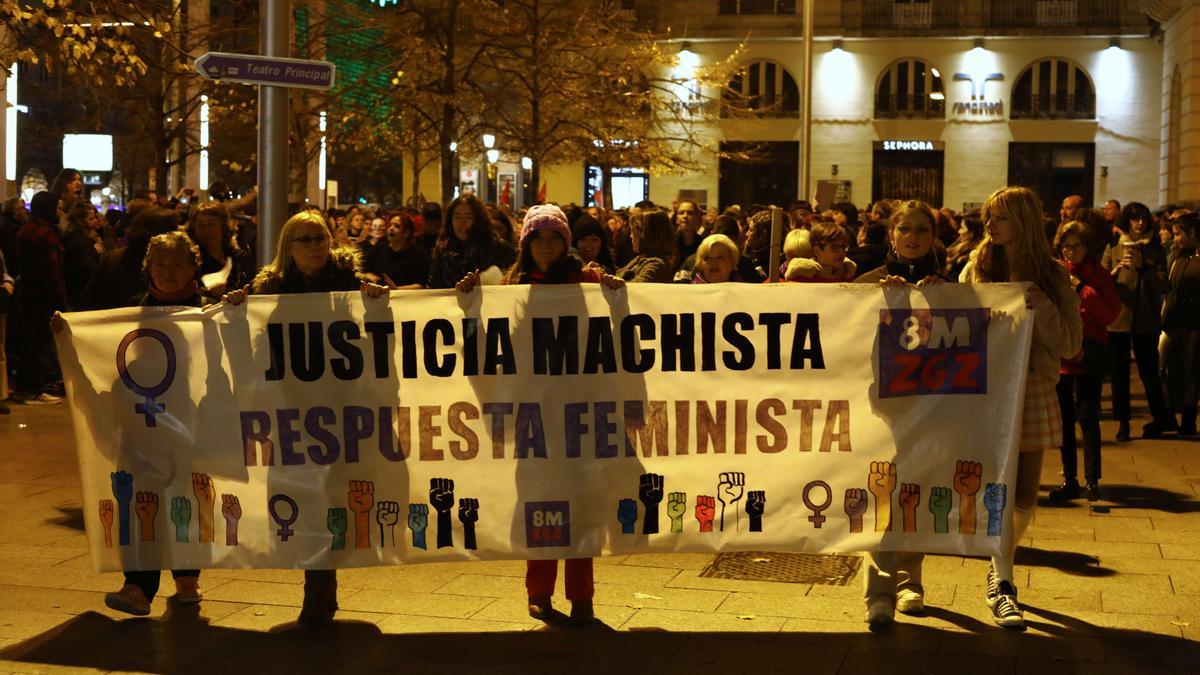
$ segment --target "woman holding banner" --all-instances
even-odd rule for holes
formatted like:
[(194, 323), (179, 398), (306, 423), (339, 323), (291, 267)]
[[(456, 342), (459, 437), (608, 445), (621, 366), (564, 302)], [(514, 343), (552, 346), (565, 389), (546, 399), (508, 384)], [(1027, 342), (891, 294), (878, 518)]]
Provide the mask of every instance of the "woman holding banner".
[(981, 213), (986, 235), (959, 277), (965, 283), (1010, 282), (1032, 282), (1026, 293), (1026, 306), (1034, 310), (1032, 343), (1025, 394), (1016, 483), (1013, 489), (1014, 529), (1009, 539), (1010, 547), (1001, 555), (993, 557), (987, 580), (986, 600), (998, 625), (1008, 628), (1024, 629), (1024, 622), (1013, 581), (1015, 549), (1032, 518), (1039, 491), (1043, 451), (1061, 446), (1062, 424), (1056, 391), (1061, 359), (1074, 357), (1082, 348), (1083, 329), (1079, 297), (1070, 283), (1068, 272), (1052, 258), (1043, 225), (1042, 205), (1036, 194), (1027, 188), (1007, 187), (996, 191), (985, 202)]
[[(262, 294), (321, 293), (359, 289), (369, 298), (383, 297), (389, 292), (386, 287), (360, 280), (360, 263), (358, 249), (332, 246), (333, 234), (324, 218), (316, 211), (303, 211), (291, 217), (282, 228), (273, 261), (261, 269), (250, 286), (225, 294), (223, 301), (233, 305), (241, 304), (249, 293)], [(324, 570), (305, 570), (304, 598), (299, 620), (305, 626), (318, 627), (330, 621), (338, 608), (336, 596), (336, 569)]]
[[(888, 224), (892, 248), (884, 265), (859, 277), (855, 283), (875, 283), (892, 288), (936, 285), (945, 282), (939, 273), (933, 250), (936, 220), (931, 208), (922, 201), (912, 200), (903, 203), (894, 211)], [(864, 595), (867, 606), (867, 622), (873, 628), (882, 628), (892, 623), (897, 610), (906, 614), (920, 614), (924, 612), (924, 593), (922, 578), (923, 553), (907, 552), (876, 552), (867, 554)]]

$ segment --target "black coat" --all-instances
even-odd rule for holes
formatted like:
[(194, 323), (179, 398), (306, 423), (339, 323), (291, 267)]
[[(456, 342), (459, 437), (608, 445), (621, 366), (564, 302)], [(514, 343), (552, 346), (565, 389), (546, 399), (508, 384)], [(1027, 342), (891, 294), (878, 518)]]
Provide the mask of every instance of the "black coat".
[(285, 294), (311, 292), (328, 292), (358, 290), (362, 282), (360, 278), (360, 258), (357, 250), (342, 247), (332, 248), (326, 264), (322, 271), (315, 277), (310, 279), (294, 271), (290, 274), (275, 270), (269, 265), (260, 270), (251, 285), (251, 293), (256, 294)]
[(470, 243), (463, 244), (455, 240), (448, 240), (442, 250), (435, 253), (426, 287), (437, 289), (454, 288), (457, 283), (470, 272), (496, 266), (503, 272), (517, 260), (517, 251), (504, 241), (494, 240), (487, 246), (477, 246)]
[(67, 295), (70, 307), (81, 310), (85, 288), (100, 265), (100, 253), (97, 249), (95, 241), (79, 230), (69, 229), (63, 236), (64, 259), (63, 263)]

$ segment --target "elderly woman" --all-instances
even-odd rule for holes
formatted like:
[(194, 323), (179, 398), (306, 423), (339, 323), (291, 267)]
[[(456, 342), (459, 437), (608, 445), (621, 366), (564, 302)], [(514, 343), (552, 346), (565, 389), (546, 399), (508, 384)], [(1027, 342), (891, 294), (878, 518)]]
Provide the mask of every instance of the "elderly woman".
[[(291, 217), (282, 229), (273, 261), (261, 269), (250, 286), (227, 293), (222, 300), (233, 305), (241, 304), (248, 293), (265, 294), (320, 293), (360, 289), (368, 298), (378, 298), (387, 295), (388, 288), (360, 280), (359, 252), (352, 248), (332, 246), (333, 234), (324, 218), (316, 211), (303, 211)], [(305, 570), (304, 596), (299, 622), (305, 626), (318, 627), (331, 621), (338, 607), (336, 597), (336, 570)]]
[(735, 282), (742, 281), (737, 271), (740, 255), (737, 245), (728, 236), (721, 234), (714, 234), (705, 238), (701, 243), (696, 253), (696, 264), (691, 283), (696, 284)]

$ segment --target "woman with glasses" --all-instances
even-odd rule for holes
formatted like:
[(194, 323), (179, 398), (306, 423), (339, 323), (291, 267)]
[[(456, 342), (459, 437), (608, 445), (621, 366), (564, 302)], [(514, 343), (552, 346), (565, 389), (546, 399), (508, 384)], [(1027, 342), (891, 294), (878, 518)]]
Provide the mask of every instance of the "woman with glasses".
[[(1070, 281), (1080, 299), (1080, 310), (1083, 327), (1082, 349), (1075, 357), (1062, 359), (1056, 389), (1063, 426), (1061, 450), (1064, 482), (1049, 494), (1051, 501), (1068, 501), (1085, 494), (1088, 501), (1098, 501), (1101, 472), (1101, 446), (1099, 413), (1102, 383), (1109, 361), (1107, 353), (1108, 335), (1107, 326), (1115, 320), (1122, 306), (1110, 274), (1099, 264), (1094, 253), (1096, 245), (1091, 228), (1077, 220), (1061, 225), (1055, 236), (1054, 249), (1060, 262), (1070, 274)], [(1081, 490), (1077, 475), (1077, 460), (1075, 430), (1076, 419), (1082, 431), (1084, 468), (1086, 491)]]
[[(887, 255), (885, 264), (855, 279), (855, 283), (869, 283), (894, 288), (909, 286), (922, 287), (941, 284), (947, 281), (939, 274), (942, 268), (934, 253), (936, 218), (928, 205), (918, 200), (909, 200), (899, 205), (890, 215), (889, 227), (892, 249)], [(924, 614), (923, 553), (881, 551), (866, 554), (865, 559), (867, 567), (864, 579), (864, 597), (867, 607), (866, 622), (876, 631), (893, 623), (895, 611), (911, 615)]]
[(1166, 403), (1159, 373), (1158, 343), (1161, 330), (1161, 299), (1169, 290), (1165, 253), (1155, 232), (1152, 215), (1144, 204), (1132, 201), (1122, 209), (1118, 225), (1122, 233), (1117, 242), (1108, 247), (1101, 261), (1102, 265), (1110, 271), (1123, 306), (1117, 318), (1109, 327), (1110, 342), (1112, 401), (1114, 417), (1120, 423), (1116, 439), (1121, 442), (1130, 441), (1130, 358), (1131, 348), (1145, 393), (1152, 418), (1142, 429), (1142, 438), (1157, 438), (1165, 432), (1175, 432), (1178, 427)]
[[(387, 295), (388, 288), (360, 280), (360, 254), (356, 248), (331, 246), (333, 235), (325, 219), (316, 211), (303, 211), (291, 217), (282, 228), (273, 261), (261, 269), (250, 286), (225, 294), (222, 300), (232, 305), (241, 304), (248, 293), (263, 294), (322, 293), (360, 289), (367, 298), (379, 298)], [(304, 596), (299, 622), (305, 626), (318, 627), (330, 621), (338, 608), (336, 596), (337, 585), (336, 570), (309, 570), (305, 571)]]

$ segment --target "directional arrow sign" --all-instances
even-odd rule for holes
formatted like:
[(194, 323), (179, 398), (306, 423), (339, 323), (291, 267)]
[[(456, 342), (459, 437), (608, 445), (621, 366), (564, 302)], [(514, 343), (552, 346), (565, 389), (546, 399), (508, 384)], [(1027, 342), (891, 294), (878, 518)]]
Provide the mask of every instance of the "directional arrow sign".
[(208, 52), (196, 60), (195, 68), (200, 75), (209, 80), (323, 90), (332, 89), (335, 79), (335, 64), (323, 61), (216, 52)]

